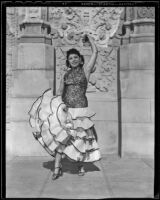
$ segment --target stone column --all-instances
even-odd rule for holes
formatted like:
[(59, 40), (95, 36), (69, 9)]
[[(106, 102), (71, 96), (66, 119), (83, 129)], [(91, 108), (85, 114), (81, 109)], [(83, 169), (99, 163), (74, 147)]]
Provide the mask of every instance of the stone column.
[(132, 8), (127, 8), (126, 13), (126, 21), (124, 24), (126, 34), (122, 37), (122, 44), (120, 48), (120, 78), (121, 100), (121, 115), (122, 137), (121, 151), (122, 155), (141, 156), (153, 156), (154, 150), (154, 74), (155, 58), (154, 47), (155, 49), (154, 38), (155, 34), (154, 33), (155, 24), (154, 13), (155, 13), (154, 8), (150, 7), (136, 7)]
[(11, 132), (7, 152), (11, 154), (19, 156), (23, 155), (48, 155), (41, 147), (34, 138), (32, 134), (32, 131), (29, 125), (29, 118), (28, 111), (30, 110), (31, 106), (38, 96), (39, 96), (46, 90), (53, 87), (53, 62), (54, 64), (53, 54), (52, 41), (49, 35), (50, 29), (50, 25), (46, 22), (41, 19), (41, 8), (34, 7), (34, 9), (30, 8), (26, 8), (26, 16), (24, 20), (20, 25), (21, 33), (19, 40), (18, 51), (18, 63), (13, 70), (13, 83), (11, 97)]
[[(10, 134), (11, 118), (10, 114), (11, 108), (11, 88), (13, 79), (13, 75), (12, 71), (13, 67), (17, 64), (17, 36), (18, 30), (17, 26), (18, 24), (17, 13), (17, 9), (14, 7), (8, 7), (6, 11), (7, 11), (6, 14), (6, 149), (8, 150), (10, 146), (10, 138), (11, 132)], [(7, 154), (6, 159), (7, 161), (13, 158), (12, 156)]]

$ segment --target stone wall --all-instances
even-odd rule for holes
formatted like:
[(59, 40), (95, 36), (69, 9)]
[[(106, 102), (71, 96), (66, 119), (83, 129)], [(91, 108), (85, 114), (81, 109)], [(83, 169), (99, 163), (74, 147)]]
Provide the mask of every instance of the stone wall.
[(10, 88), (10, 123), (9, 127), (10, 131), (7, 134), (7, 155), (18, 156), (25, 156), (32, 155), (36, 156), (41, 155), (47, 155), (47, 154), (33, 137), (31, 128), (29, 125), (29, 117), (28, 113), (31, 106), (38, 96), (40, 96), (45, 90), (49, 88), (53, 88), (54, 66), (52, 41), (50, 36), (48, 35), (49, 25), (46, 23), (39, 20), (30, 21), (29, 23), (26, 21), (22, 20), (19, 24), (20, 31), (19, 36), (17, 39), (18, 44), (17, 49), (17, 65), (12, 65), (12, 76), (13, 82)]
[[(123, 9), (107, 8), (86, 9), (78, 8), (34, 7), (26, 8), (14, 8), (6, 15), (11, 17), (8, 19), (7, 46), (7, 85), (7, 120), (7, 155), (12, 155), (25, 156), (32, 155), (36, 156), (43, 155), (49, 155), (45, 151), (33, 137), (31, 128), (28, 122), (28, 112), (32, 104), (39, 95), (49, 88), (57, 89), (62, 74), (66, 69), (65, 65), (66, 51), (73, 47), (78, 49), (84, 56), (86, 63), (91, 55), (91, 47), (86, 43), (81, 43), (81, 34), (86, 31), (92, 35), (97, 43), (98, 51), (98, 56), (96, 64), (90, 79), (87, 94), (89, 105), (96, 113), (95, 117), (93, 118), (99, 139), (99, 143), (102, 154), (114, 154), (138, 156), (153, 156), (154, 146), (154, 10), (151, 8), (139, 8), (133, 7)], [(54, 75), (55, 69), (56, 64), (56, 72)]]
[(121, 123), (122, 133), (122, 155), (143, 156), (153, 156), (154, 152), (154, 79), (155, 55), (154, 48), (155, 50), (154, 37), (154, 8), (135, 8), (127, 8), (126, 22), (124, 24), (125, 30), (126, 28), (126, 33), (123, 37), (122, 41), (122, 45), (120, 48), (120, 77), (121, 99), (121, 117), (122, 125)]
[(12, 103), (11, 97), (12, 85), (14, 81), (13, 78), (13, 70), (15, 65), (16, 67), (18, 58), (17, 55), (17, 48), (18, 46), (17, 42), (18, 30), (18, 26), (17, 9), (10, 7), (11, 8), (7, 8), (6, 13), (7, 11), (6, 26), (6, 148), (7, 156), (11, 157), (10, 156), (12, 153), (10, 146), (11, 147), (12, 142), (10, 138), (11, 136), (11, 101)]
[[(46, 89), (51, 88), (58, 87), (61, 75), (65, 70), (66, 51), (70, 48), (75, 47), (84, 55), (86, 64), (91, 55), (91, 48), (86, 42), (85, 44), (81, 43), (81, 34), (86, 31), (89, 31), (89, 25), (92, 36), (96, 39), (98, 47), (98, 56), (94, 71), (94, 72), (91, 76), (87, 93), (89, 105), (96, 113), (94, 120), (97, 131), (100, 146), (102, 154), (118, 154), (118, 121), (117, 78), (117, 46), (120, 45), (120, 38), (112, 37), (120, 24), (119, 21), (120, 14), (122, 9), (114, 8), (107, 9), (105, 8), (88, 9), (76, 8), (75, 9), (71, 8), (60, 8), (50, 7), (47, 11), (47, 8), (32, 7), (24, 9), (22, 7), (19, 11), (19, 25), (20, 31), (19, 30), (18, 58), (18, 64), (12, 68), (13, 78), (13, 84), (11, 88), (10, 133), (7, 138), (7, 153), (20, 156), (29, 155), (47, 155), (47, 154), (33, 137), (31, 128), (28, 122), (28, 113), (29, 109), (36, 98), (43, 93)], [(53, 72), (54, 64), (56, 65), (56, 77)], [(76, 27), (72, 33), (73, 25)], [(110, 19), (110, 23), (106, 20)], [(56, 63), (54, 59), (56, 55)], [(54, 76), (56, 80), (53, 81)]]

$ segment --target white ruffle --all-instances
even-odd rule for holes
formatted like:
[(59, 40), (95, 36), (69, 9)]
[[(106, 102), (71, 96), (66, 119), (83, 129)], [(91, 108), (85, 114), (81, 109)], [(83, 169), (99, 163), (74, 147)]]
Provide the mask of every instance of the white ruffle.
[(69, 130), (71, 131), (68, 133), (68, 134), (72, 136), (72, 138), (73, 136), (75, 140), (77, 138), (86, 139), (95, 139), (95, 135), (94, 137), (93, 133), (89, 136), (87, 132), (85, 131)]
[(73, 120), (74, 119), (81, 117), (89, 117), (87, 118), (93, 117), (96, 113), (92, 111), (89, 107), (84, 107), (86, 108), (69, 108), (68, 111), (71, 115)]
[(32, 118), (36, 118), (37, 111), (39, 106), (42, 101), (42, 96), (40, 96), (33, 104), (29, 112), (28, 113)]
[(72, 145), (80, 152), (82, 153), (86, 153), (88, 151), (94, 150), (99, 148), (96, 141), (94, 139), (91, 143), (89, 140), (84, 141), (83, 139), (79, 138), (74, 141), (72, 141)]
[(64, 153), (65, 154), (71, 159), (75, 161), (89, 162), (93, 162), (97, 161), (101, 159), (100, 151), (98, 149), (94, 151), (90, 152), (87, 154), (83, 154), (78, 151), (78, 149), (77, 151), (73, 145), (71, 146), (69, 146), (65, 148)]
[[(56, 148), (60, 148), (62, 144), (66, 145), (64, 152), (67, 156), (76, 161), (80, 160), (86, 162), (93, 162), (100, 159), (100, 153), (98, 153), (98, 145), (95, 139), (95, 137), (92, 131), (89, 132), (90, 128), (94, 126), (94, 124), (90, 118), (96, 114), (88, 108), (69, 108), (67, 112), (66, 106), (62, 100), (61, 96), (54, 97), (51, 89), (44, 92), (43, 95), (38, 98), (33, 104), (29, 112), (30, 118), (30, 124), (33, 129), (33, 133), (36, 138), (44, 148), (50, 155), (54, 156)], [(71, 127), (70, 132), (65, 128)], [(87, 156), (88, 154), (89, 158)]]
[(65, 125), (65, 123), (67, 116), (66, 112), (63, 111), (64, 107), (66, 107), (62, 100), (60, 96), (58, 97), (53, 97), (51, 89), (43, 93), (43, 95), (36, 100), (32, 106), (30, 112), (29, 110), (30, 120), (30, 124), (33, 129), (35, 133), (37, 132), (41, 134), (41, 138), (38, 139), (41, 144), (47, 146), (50, 151), (54, 151), (60, 144), (58, 143), (65, 143), (69, 136), (62, 126), (60, 125)]
[(92, 127), (94, 124), (89, 118), (82, 118), (84, 119), (79, 119), (73, 120), (73, 124), (74, 128), (73, 126), (74, 129), (80, 128), (84, 128), (82, 129), (86, 130)]

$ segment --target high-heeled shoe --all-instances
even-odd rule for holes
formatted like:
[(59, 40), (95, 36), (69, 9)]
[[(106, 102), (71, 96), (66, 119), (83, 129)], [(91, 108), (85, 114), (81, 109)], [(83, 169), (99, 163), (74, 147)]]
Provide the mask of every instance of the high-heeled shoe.
[(79, 166), (78, 169), (78, 175), (80, 176), (84, 176), (85, 175), (85, 171), (83, 166)]
[(56, 180), (57, 179), (61, 176), (63, 175), (62, 168), (63, 167), (57, 167), (54, 169), (59, 169), (57, 173), (54, 172), (52, 176), (52, 180)]

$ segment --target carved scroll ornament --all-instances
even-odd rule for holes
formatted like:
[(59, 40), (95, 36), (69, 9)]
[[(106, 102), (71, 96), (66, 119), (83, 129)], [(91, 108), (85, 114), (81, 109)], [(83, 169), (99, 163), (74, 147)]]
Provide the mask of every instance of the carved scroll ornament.
[(34, 21), (40, 21), (41, 19), (41, 7), (26, 7), (25, 12), (25, 17), (24, 21), (30, 22), (31, 20), (31, 22)]
[(49, 10), (49, 21), (51, 24), (53, 36), (53, 38), (61, 37), (62, 38), (64, 37), (68, 44), (74, 44), (80, 41), (80, 39), (85, 32), (89, 33), (95, 40), (98, 46), (102, 46), (106, 47), (108, 43), (109, 38), (113, 36), (117, 30), (119, 24), (120, 16), (124, 8), (118, 7), (117, 8), (111, 7), (75, 7), (77, 8), (71, 7), (50, 7)]
[(95, 42), (98, 48), (98, 55), (94, 70), (90, 77), (88, 88), (89, 91), (98, 91), (111, 93), (111, 95), (115, 93), (116, 89), (117, 63), (117, 59), (116, 50), (113, 46), (108, 46), (109, 41), (113, 35), (117, 32), (120, 20), (120, 16), (123, 9), (119, 7), (120, 8), (83, 8), (57, 8), (49, 7), (49, 21), (51, 25), (51, 32), (54, 43), (56, 47), (56, 51), (57, 87), (58, 85), (63, 73), (67, 70), (65, 62), (66, 62), (66, 52), (71, 46), (78, 49), (84, 56), (86, 64), (91, 55), (90, 48), (87, 44), (81, 46), (82, 36), (85, 32), (90, 34), (95, 40)]
[(139, 7), (137, 10), (137, 14), (138, 18), (155, 18), (155, 8), (153, 7)]

